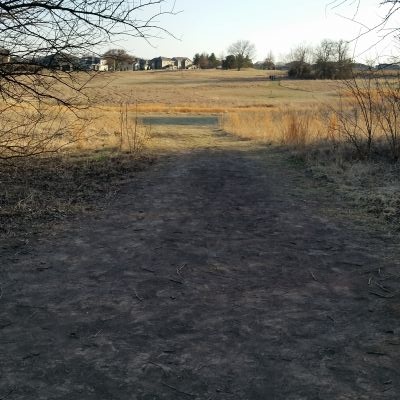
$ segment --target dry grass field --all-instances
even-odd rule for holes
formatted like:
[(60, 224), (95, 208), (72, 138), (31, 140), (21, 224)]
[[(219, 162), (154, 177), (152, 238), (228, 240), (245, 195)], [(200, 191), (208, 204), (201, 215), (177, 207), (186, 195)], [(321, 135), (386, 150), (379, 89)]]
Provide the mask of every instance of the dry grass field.
[[(1, 200), (3, 205), (2, 220), (12, 221), (19, 214), (32, 216), (31, 210), (60, 210), (61, 215), (76, 210), (82, 198), (89, 199), (89, 192), (96, 193), (96, 186), (102, 190), (107, 181), (106, 170), (111, 169), (110, 176), (115, 178), (124, 170), (137, 170), (136, 162), (142, 166), (144, 157), (148, 161), (156, 154), (180, 150), (180, 144), (173, 140), (159, 139), (157, 127), (142, 123), (147, 117), (163, 117), (184, 116), (189, 118), (199, 116), (212, 116), (219, 119), (218, 129), (227, 133), (268, 144), (286, 146), (310, 174), (323, 183), (332, 184), (357, 206), (361, 205), (369, 212), (390, 221), (399, 221), (400, 217), (398, 168), (397, 164), (389, 164), (384, 160), (356, 160), (348, 138), (341, 135), (338, 128), (339, 124), (335, 110), (339, 106), (351, 109), (352, 101), (345, 93), (343, 84), (333, 81), (299, 81), (286, 79), (283, 72), (250, 70), (239, 71), (210, 70), (202, 71), (159, 71), (88, 74), (78, 74), (73, 78), (85, 85), (82, 94), (73, 100), (77, 108), (72, 111), (56, 104), (46, 104), (39, 113), (48, 116), (33, 125), (40, 154), (43, 145), (58, 152), (28, 162), (21, 160), (2, 169), (3, 182), (21, 182), (10, 186)], [(61, 181), (70, 182), (67, 196), (47, 196), (45, 187), (39, 187), (34, 175), (41, 176), (43, 168), (52, 172), (44, 174), (56, 178), (50, 179), (49, 188)], [(21, 118), (25, 121), (36, 121), (32, 116), (37, 111), (28, 107), (21, 113), (21, 108), (13, 108), (1, 115), (14, 122)], [(35, 145), (29, 130), (28, 135), (22, 134), (17, 142), (13, 136), (4, 138), (3, 143), (15, 142), (22, 145)], [(66, 173), (69, 169), (87, 171), (83, 175)], [(92, 185), (84, 182), (95, 177), (99, 180)], [(272, 81), (268, 78), (275, 73), (280, 79)], [(126, 159), (133, 155), (134, 162), (130, 166)], [(185, 129), (190, 136), (190, 128), (186, 126), (172, 129)], [(21, 178), (20, 171), (30, 179)], [(122, 162), (116, 161), (121, 156), (125, 158)], [(26, 170), (37, 171), (27, 175)], [(58, 194), (65, 191), (52, 190)], [(49, 207), (42, 207), (45, 201)], [(45, 200), (40, 200), (43, 192)]]
[[(34, 127), (44, 131), (61, 131), (55, 138), (64, 140), (69, 148), (90, 149), (121, 147), (121, 121), (128, 118), (129, 126), (133, 126), (142, 115), (172, 115), (176, 114), (195, 115), (217, 115), (221, 117), (221, 127), (231, 133), (246, 137), (278, 142), (291, 140), (284, 127), (296, 117), (307, 114), (307, 132), (305, 139), (326, 134), (324, 126), (330, 122), (326, 112), (322, 120), (317, 115), (322, 108), (329, 108), (337, 101), (338, 91), (338, 84), (330, 81), (309, 81), (269, 80), (269, 75), (273, 74), (284, 77), (285, 73), (277, 71), (260, 71), (251, 69), (242, 71), (206, 70), (102, 73), (93, 75), (78, 74), (74, 77), (84, 88), (78, 97), (63, 86), (64, 96), (70, 97), (72, 103), (81, 109), (70, 112), (56, 104), (47, 104), (39, 113), (50, 116)], [(33, 120), (30, 108), (23, 111), (8, 110), (5, 116), (14, 121), (22, 116), (26, 120)], [(56, 140), (55, 147), (61, 144)], [(291, 138), (296, 142), (299, 138)]]
[[(229, 132), (246, 138), (259, 139), (281, 143), (291, 141), (296, 142), (327, 135), (324, 126), (329, 126), (330, 117), (326, 111), (321, 120), (320, 109), (329, 109), (338, 99), (338, 83), (327, 81), (309, 81), (269, 80), (269, 74), (285, 77), (283, 72), (250, 70), (240, 71), (208, 70), (204, 71), (161, 71), (106, 73), (95, 76), (86, 87), (85, 92), (91, 100), (91, 108), (82, 115), (91, 122), (86, 130), (86, 146), (99, 146), (98, 132), (100, 132), (100, 142), (104, 144), (106, 138), (114, 140), (113, 133), (118, 132), (122, 104), (132, 121), (137, 117), (148, 115), (172, 115), (176, 114), (195, 115), (218, 115), (221, 120), (221, 128)], [(307, 133), (299, 132), (303, 139), (289, 137), (292, 133), (286, 132), (293, 118), (307, 115)], [(78, 145), (85, 148), (81, 140)]]
[[(268, 77), (275, 72), (251, 70), (241, 71), (215, 71), (186, 71), (122, 73), (100, 75), (92, 80), (88, 88), (95, 105), (92, 111), (95, 121), (95, 130), (102, 129), (109, 133), (102, 136), (109, 139), (117, 120), (121, 104), (125, 104), (132, 119), (143, 116), (204, 115), (218, 115), (220, 129), (231, 134), (269, 144), (288, 146), (293, 154), (301, 160), (310, 175), (322, 183), (332, 185), (357, 208), (396, 224), (400, 219), (400, 186), (397, 163), (391, 163), (379, 154), (371, 160), (358, 159), (355, 155), (351, 139), (340, 131), (337, 110), (351, 110), (355, 102), (342, 83), (335, 81), (300, 81), (283, 79), (272, 81)], [(376, 146), (375, 151), (379, 150), (380, 143), (386, 138), (377, 128), (375, 134)], [(357, 140), (364, 141), (364, 124)], [(159, 144), (155, 140), (148, 143), (150, 147), (159, 148)]]

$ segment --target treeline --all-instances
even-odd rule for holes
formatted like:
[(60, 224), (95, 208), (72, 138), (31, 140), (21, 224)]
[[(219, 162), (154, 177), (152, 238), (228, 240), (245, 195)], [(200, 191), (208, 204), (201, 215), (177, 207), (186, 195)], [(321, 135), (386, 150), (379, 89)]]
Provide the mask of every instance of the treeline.
[(200, 69), (220, 68), (227, 69), (237, 69), (253, 67), (267, 70), (282, 69), (288, 71), (288, 76), (295, 79), (345, 79), (351, 77), (354, 61), (350, 56), (348, 43), (342, 40), (337, 41), (325, 39), (318, 46), (314, 47), (302, 45), (297, 46), (286, 58), (285, 62), (276, 63), (271, 51), (263, 61), (253, 62), (255, 51), (254, 45), (247, 41), (239, 41), (231, 45), (228, 50), (228, 56), (217, 58), (214, 53), (198, 53), (194, 56), (193, 63)]
[(196, 53), (193, 59), (193, 63), (197, 68), (204, 69), (213, 69), (217, 68), (221, 66), (221, 60), (220, 60), (216, 57), (215, 53), (207, 54), (209, 53)]
[(315, 49), (307, 46), (301, 45), (294, 49), (289, 56), (289, 62), (285, 65), (288, 69), (288, 76), (297, 79), (345, 79), (352, 76), (353, 61), (349, 54), (349, 50), (348, 43), (342, 40), (336, 41), (325, 39)]
[(214, 53), (209, 54), (207, 53), (195, 54), (193, 60), (193, 64), (197, 67), (201, 69), (221, 68), (226, 69), (235, 69), (239, 70), (242, 68), (253, 66), (253, 60), (255, 53), (255, 45), (246, 40), (239, 40), (231, 45), (228, 50), (229, 56), (217, 58)]
[(209, 54), (207, 53), (196, 53), (193, 59), (193, 63), (197, 68), (202, 69), (213, 69), (218, 68), (227, 69), (235, 69), (242, 68), (246, 68), (253, 67), (254, 65), (251, 59), (247, 57), (243, 58), (243, 60), (239, 59), (237, 55), (229, 55), (225, 57), (221, 58), (217, 58), (214, 53)]

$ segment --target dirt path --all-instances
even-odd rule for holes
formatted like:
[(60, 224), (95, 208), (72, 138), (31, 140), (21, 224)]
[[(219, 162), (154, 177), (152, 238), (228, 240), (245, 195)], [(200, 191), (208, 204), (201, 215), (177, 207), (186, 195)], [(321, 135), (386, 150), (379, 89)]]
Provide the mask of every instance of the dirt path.
[(355, 227), (323, 211), (325, 207), (336, 208), (322, 191), (304, 188), (305, 180), (283, 164), (275, 154), (247, 141), (240, 141), (207, 128), (170, 128), (158, 132), (160, 147), (169, 148), (156, 164), (125, 188), (105, 212), (77, 219), (31, 240), (25, 247), (1, 250), (0, 333), (0, 399), (126, 400), (185, 399), (280, 399), (285, 400), (400, 399), (400, 297), (393, 294), (399, 282), (399, 267), (395, 261), (396, 242), (375, 231)]

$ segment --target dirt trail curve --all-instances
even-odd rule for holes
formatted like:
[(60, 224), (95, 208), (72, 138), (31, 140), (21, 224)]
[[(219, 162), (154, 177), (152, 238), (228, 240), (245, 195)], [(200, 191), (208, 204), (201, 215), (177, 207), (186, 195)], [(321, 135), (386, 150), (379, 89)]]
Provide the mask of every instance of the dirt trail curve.
[(127, 185), (104, 212), (74, 220), (34, 239), (26, 247), (13, 251), (1, 249), (0, 336), (0, 399), (99, 400), (214, 399), (285, 400), (400, 399), (400, 298), (394, 293), (396, 277), (395, 241), (377, 232), (355, 227), (323, 211), (325, 206), (334, 207), (322, 192), (301, 188), (307, 181), (285, 166), (274, 153), (249, 142), (222, 135), (211, 128), (170, 128), (158, 131), (158, 140), (174, 148), (175, 154), (161, 156), (159, 162)]

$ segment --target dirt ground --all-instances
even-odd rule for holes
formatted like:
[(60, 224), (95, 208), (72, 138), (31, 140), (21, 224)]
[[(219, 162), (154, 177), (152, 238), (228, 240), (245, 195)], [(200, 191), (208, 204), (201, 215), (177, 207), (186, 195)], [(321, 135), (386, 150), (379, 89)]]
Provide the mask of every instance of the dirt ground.
[(105, 210), (75, 217), (22, 243), (3, 241), (0, 251), (0, 399), (103, 400), (210, 399), (289, 400), (400, 399), (400, 322), (398, 238), (366, 222), (361, 223), (327, 190), (305, 177), (303, 171), (287, 164), (279, 151), (227, 135), (213, 127), (170, 127), (153, 129), (156, 134), (158, 161), (127, 183), (109, 207)]

